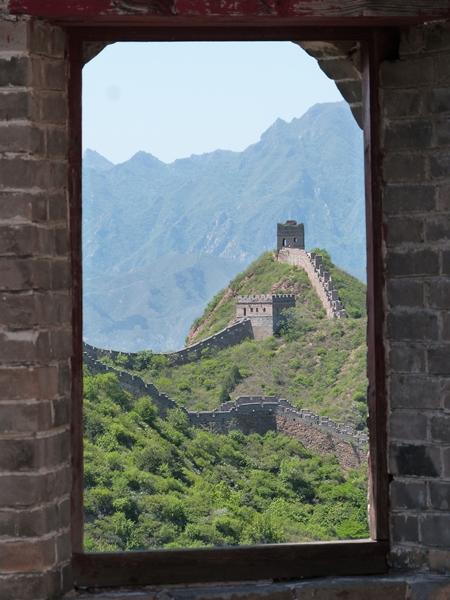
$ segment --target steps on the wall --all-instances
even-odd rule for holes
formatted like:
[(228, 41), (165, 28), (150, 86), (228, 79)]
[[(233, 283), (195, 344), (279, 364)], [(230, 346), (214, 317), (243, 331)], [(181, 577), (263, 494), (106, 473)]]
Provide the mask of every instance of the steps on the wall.
[(302, 269), (306, 272), (313, 288), (316, 292), (320, 300), (328, 318), (346, 318), (347, 314), (339, 297), (338, 291), (335, 286), (330, 273), (323, 267), (323, 260), (320, 255), (313, 253), (309, 253), (302, 249), (296, 248), (284, 248), (278, 251), (278, 260)]

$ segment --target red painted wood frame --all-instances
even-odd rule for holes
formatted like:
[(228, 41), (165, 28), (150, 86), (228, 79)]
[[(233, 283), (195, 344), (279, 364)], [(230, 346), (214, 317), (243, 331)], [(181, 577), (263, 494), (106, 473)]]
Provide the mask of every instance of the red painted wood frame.
[[(276, 580), (320, 576), (375, 574), (387, 571), (387, 554), (389, 550), (385, 367), (383, 336), (384, 321), (382, 239), (380, 132), (378, 101), (378, 64), (391, 48), (396, 29), (304, 27), (284, 19), (261, 25), (228, 21), (218, 24), (216, 19), (203, 21), (201, 26), (171, 25), (157, 23), (145, 20), (141, 26), (81, 26), (68, 28), (70, 69), (69, 90), (70, 122), (70, 225), (72, 250), (74, 343), (73, 348), (73, 400), (72, 423), (73, 453), (72, 535), (75, 584), (79, 587), (161, 584), (267, 579)], [(364, 142), (366, 185), (366, 214), (368, 281), (368, 342), (370, 478), (369, 483), (371, 540), (318, 543), (261, 545), (257, 546), (116, 553), (83, 553), (82, 348), (81, 231), (81, 123), (82, 47), (86, 41), (164, 41), (315, 40), (338, 40), (360, 40), (363, 59)]]

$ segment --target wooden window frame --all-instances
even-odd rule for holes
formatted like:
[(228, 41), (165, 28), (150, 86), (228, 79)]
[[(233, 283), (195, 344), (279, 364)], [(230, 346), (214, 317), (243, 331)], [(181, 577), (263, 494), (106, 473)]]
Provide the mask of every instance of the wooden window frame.
[[(232, 19), (202, 18), (201, 24), (193, 26), (184, 20), (121, 17), (115, 24), (91, 22), (86, 18), (67, 26), (69, 45), (69, 127), (70, 135), (69, 168), (70, 222), (73, 287), (73, 348), (72, 463), (73, 471), (72, 504), (72, 537), (74, 580), (77, 587), (91, 587), (263, 580), (283, 580), (322, 576), (372, 575), (386, 573), (389, 545), (385, 367), (383, 331), (385, 321), (383, 295), (384, 280), (382, 250), (383, 235), (381, 201), (380, 123), (378, 101), (378, 65), (388, 52), (397, 33), (394, 28), (339, 26), (301, 26), (296, 19)], [(218, 548), (143, 551), (139, 552), (83, 553), (83, 450), (82, 405), (81, 175), (81, 104), (83, 44), (87, 42), (142, 41), (267, 41), (293, 41), (353, 40), (361, 42), (363, 73), (363, 104), (368, 292), (368, 312), (369, 450), (370, 540), (309, 543), (277, 544)]]

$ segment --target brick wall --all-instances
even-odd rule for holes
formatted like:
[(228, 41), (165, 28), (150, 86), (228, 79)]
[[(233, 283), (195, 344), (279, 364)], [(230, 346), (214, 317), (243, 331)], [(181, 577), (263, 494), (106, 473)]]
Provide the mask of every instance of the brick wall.
[(67, 135), (65, 39), (60, 30), (35, 22), (2, 20), (0, 15), (0, 270), (0, 440), (0, 595), (3, 600), (38, 600), (55, 595), (70, 584), (69, 562), (70, 556), (70, 397), (71, 311), (66, 176)]
[[(70, 584), (69, 501), (70, 482), (69, 415), (71, 334), (70, 327), (70, 277), (66, 182), (66, 67), (62, 31), (37, 22), (1, 17), (6, 3), (0, 0), (0, 255), (1, 270), (0, 353), (0, 587), (2, 600), (38, 600), (53, 597)], [(393, 543), (392, 565), (446, 571), (450, 568), (450, 434), (450, 246), (448, 242), (450, 218), (450, 34), (448, 25), (435, 24), (411, 29), (402, 35), (399, 60), (383, 64), (381, 93), (383, 152), (386, 288), (387, 321), (385, 341), (388, 359), (391, 527)], [(422, 586), (424, 598), (427, 584), (416, 580), (407, 586)]]
[(450, 297), (450, 26), (437, 23), (412, 29), (402, 36), (399, 61), (384, 63), (381, 70), (382, 141), (383, 145), (384, 206), (387, 322), (386, 339), (388, 362), (389, 416), (389, 468), (393, 478), (390, 488), (393, 565), (448, 570), (450, 566)]

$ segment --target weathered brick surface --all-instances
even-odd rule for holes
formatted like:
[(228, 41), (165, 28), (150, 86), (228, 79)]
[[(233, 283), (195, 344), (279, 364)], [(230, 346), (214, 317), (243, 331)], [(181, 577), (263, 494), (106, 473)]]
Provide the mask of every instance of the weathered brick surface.
[[(71, 473), (68, 443), (71, 339), (70, 318), (70, 268), (67, 220), (67, 70), (64, 31), (45, 23), (29, 20), (0, 19), (0, 234), (0, 339), (0, 544), (0, 584), (2, 600), (39, 600), (57, 596), (70, 582), (69, 497)], [(393, 543), (390, 564), (409, 569), (449, 571), (450, 525), (448, 511), (450, 476), (450, 441), (447, 428), (450, 417), (450, 310), (449, 303), (450, 251), (448, 235), (450, 220), (450, 33), (448, 24), (433, 23), (403, 30), (399, 59), (382, 63), (380, 92), (383, 188), (385, 291), (387, 317), (385, 335), (389, 413), (390, 522)], [(289, 588), (289, 598), (376, 598), (380, 597), (420, 599), (449, 597), (448, 581), (378, 582), (372, 586), (360, 582), (305, 583)], [(309, 43), (310, 52), (320, 59), (322, 68), (334, 77), (357, 117), (361, 113), (358, 53), (351, 43)], [(7, 5), (0, 0), (0, 15)]]
[(69, 528), (70, 524), (69, 498), (71, 481), (70, 464), (70, 398), (71, 316), (70, 265), (67, 214), (67, 67), (65, 57), (65, 34), (61, 29), (29, 20), (2, 20), (0, 15), (0, 185), (0, 390), (0, 597), (4, 600), (39, 600), (58, 596), (71, 581), (65, 576), (70, 560)]
[(388, 354), (389, 428), (389, 469), (393, 479), (390, 487), (392, 550), (391, 563), (402, 568), (428, 568), (440, 570), (448, 564), (436, 550), (450, 547), (448, 516), (441, 513), (448, 507), (450, 483), (450, 399), (449, 395), (450, 363), (450, 261), (449, 242), (450, 218), (450, 26), (436, 23), (404, 30), (401, 38), (399, 60), (384, 62), (381, 69), (381, 91), (383, 158), (383, 204), (385, 231), (386, 297), (387, 304), (386, 341)]

